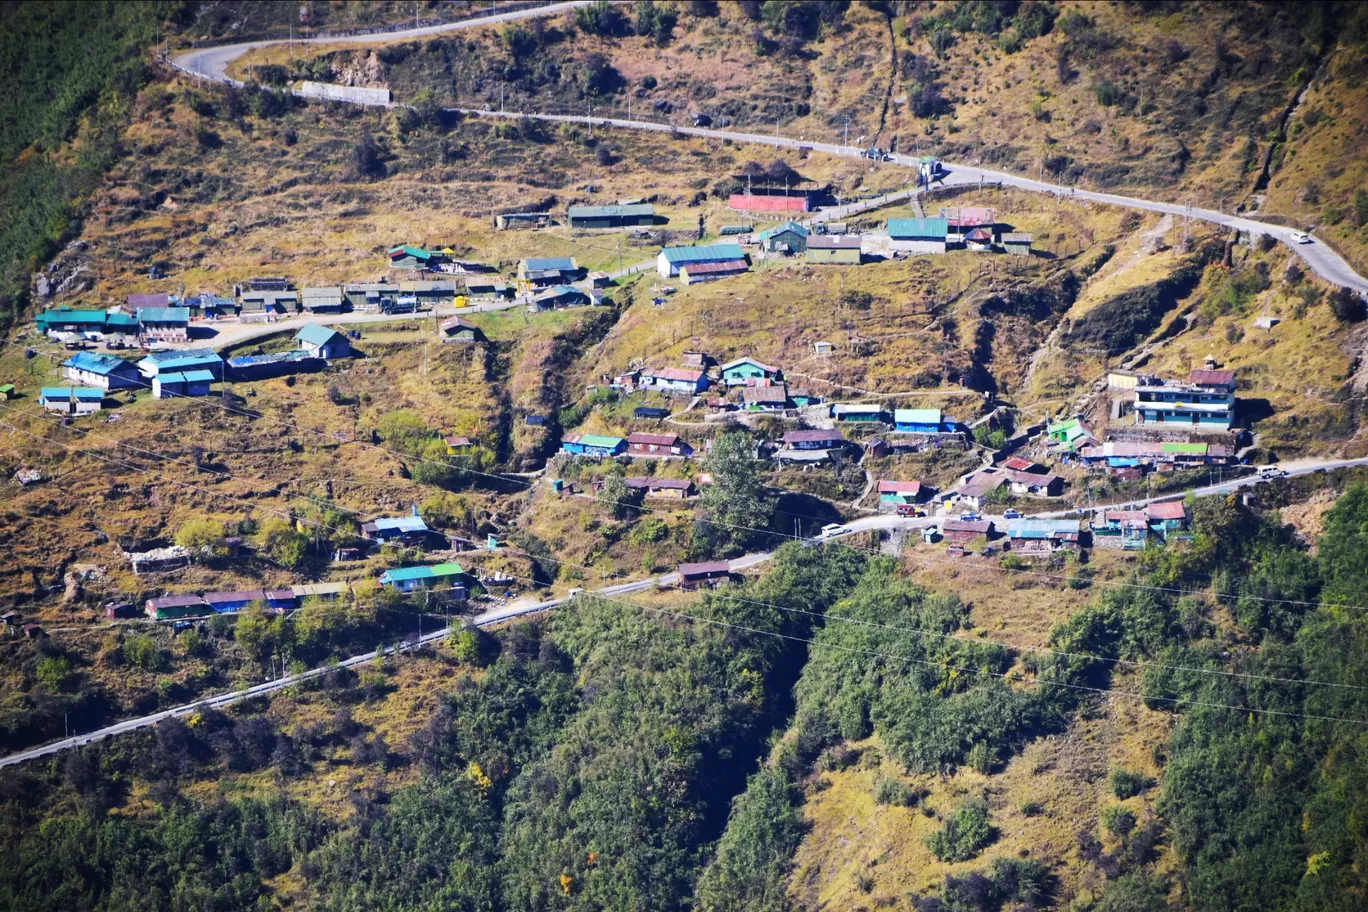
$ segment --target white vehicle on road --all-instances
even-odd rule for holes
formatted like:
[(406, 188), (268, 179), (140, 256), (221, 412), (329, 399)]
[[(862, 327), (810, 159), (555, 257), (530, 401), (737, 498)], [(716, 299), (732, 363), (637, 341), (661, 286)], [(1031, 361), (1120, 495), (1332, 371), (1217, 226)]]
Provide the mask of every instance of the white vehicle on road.
[(1275, 464), (1270, 464), (1259, 467), (1257, 475), (1261, 478), (1273, 478), (1286, 477), (1289, 473)]
[(1309, 244), (1313, 243), (1312, 239), (1307, 233), (1294, 231), (1290, 235), (1292, 242), (1296, 244)]
[(822, 527), (819, 537), (825, 539), (837, 537), (842, 535), (849, 534), (852, 530), (847, 526), (837, 523), (831, 523)]

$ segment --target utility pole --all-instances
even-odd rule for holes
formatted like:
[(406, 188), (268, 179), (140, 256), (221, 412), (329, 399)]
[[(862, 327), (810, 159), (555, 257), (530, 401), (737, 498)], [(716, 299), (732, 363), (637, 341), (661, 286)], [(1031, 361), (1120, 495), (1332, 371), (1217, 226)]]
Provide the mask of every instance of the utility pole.
[(843, 137), (843, 145), (848, 146), (848, 132), (851, 119), (848, 114), (844, 116)]

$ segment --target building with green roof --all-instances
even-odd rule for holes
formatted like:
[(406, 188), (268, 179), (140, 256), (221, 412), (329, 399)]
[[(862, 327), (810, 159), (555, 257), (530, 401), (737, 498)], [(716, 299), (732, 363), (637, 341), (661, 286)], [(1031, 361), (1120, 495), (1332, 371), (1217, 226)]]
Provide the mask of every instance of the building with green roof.
[(397, 589), (404, 592), (440, 587), (444, 583), (453, 586), (467, 574), (457, 562), (446, 562), (430, 566), (417, 566), (387, 570), (378, 579), (380, 585)]
[(894, 252), (919, 253), (945, 253), (948, 231), (948, 220), (944, 218), (893, 218), (888, 220), (887, 231), (890, 241), (890, 250)]
[(649, 226), (655, 224), (655, 208), (649, 204), (630, 204), (626, 205), (583, 206), (569, 206), (567, 212), (569, 227), (581, 229), (601, 229), (631, 226)]
[(765, 251), (795, 254), (804, 252), (811, 232), (809, 228), (792, 221), (788, 221), (760, 232), (756, 238)]

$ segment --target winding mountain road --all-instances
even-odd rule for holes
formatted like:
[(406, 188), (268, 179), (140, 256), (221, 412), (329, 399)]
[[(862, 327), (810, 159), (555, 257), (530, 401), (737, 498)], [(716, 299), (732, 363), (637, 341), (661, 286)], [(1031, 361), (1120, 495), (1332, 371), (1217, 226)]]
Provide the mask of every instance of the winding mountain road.
[[(295, 675), (289, 675), (244, 689), (206, 698), (152, 714), (115, 723), (100, 729), (0, 758), (0, 768), (42, 758), (62, 751), (154, 725), (168, 718), (190, 715), (204, 707), (224, 707), (244, 700), (266, 695), (324, 675), (332, 666), (323, 666)], [(813, 543), (838, 542), (843, 535), (865, 532), (917, 529), (938, 525), (950, 516), (909, 517), (882, 514), (854, 520), (844, 525), (850, 531), (838, 536), (809, 538)], [(1231, 492), (1258, 484), (1263, 480), (1255, 475), (1239, 479), (1112, 505), (1097, 505), (1091, 509), (1138, 507), (1153, 502), (1182, 498), (1190, 493), (1199, 496)], [(483, 627), (552, 609), (568, 601), (568, 597), (504, 605), (471, 619), (471, 623)], [(616, 584), (595, 590), (590, 594), (617, 596), (649, 589), (675, 587), (679, 581), (678, 572)], [(1368, 466), (1368, 457), (1343, 460), (1306, 460), (1283, 464), (1282, 468), (1292, 477), (1336, 468)], [(731, 572), (741, 572), (769, 561), (774, 553), (768, 551), (748, 554), (730, 561)], [(452, 629), (445, 627), (419, 637), (413, 637), (397, 647), (397, 651), (405, 651), (445, 639)], [(376, 650), (341, 660), (337, 665), (346, 668), (363, 665), (376, 657)], [(1060, 518), (1078, 515), (1079, 510), (1060, 510), (1030, 514), (1031, 518)]]
[[(935, 184), (946, 187), (982, 184), (996, 184), (1041, 193), (1202, 220), (1253, 234), (1266, 234), (1288, 245), (1316, 275), (1334, 284), (1349, 287), (1368, 298), (1368, 280), (1361, 276), (1340, 256), (1321, 242), (1298, 244), (1291, 239), (1295, 229), (1207, 209), (1193, 208), (1180, 204), (1078, 189), (966, 164), (942, 162), (949, 172)], [(802, 148), (845, 157), (862, 157), (863, 149), (852, 146), (795, 139), (778, 135), (767, 135), (629, 119), (456, 108), (451, 110), (482, 117), (517, 119), (525, 116), (544, 121), (589, 124), (652, 132), (727, 139), (738, 142), (794, 149)], [(439, 25), (373, 35), (357, 35), (303, 39), (301, 44), (368, 43), (424, 37), (444, 32), (537, 16), (557, 14), (586, 2), (573, 1)], [(278, 40), (247, 42), (179, 53), (169, 60), (172, 66), (192, 76), (240, 86), (244, 84), (225, 75), (228, 63), (250, 50), (285, 42)], [(813, 218), (821, 221), (837, 218), (869, 206), (866, 202), (822, 211)], [(916, 168), (916, 157), (896, 154), (889, 159), (894, 165)]]

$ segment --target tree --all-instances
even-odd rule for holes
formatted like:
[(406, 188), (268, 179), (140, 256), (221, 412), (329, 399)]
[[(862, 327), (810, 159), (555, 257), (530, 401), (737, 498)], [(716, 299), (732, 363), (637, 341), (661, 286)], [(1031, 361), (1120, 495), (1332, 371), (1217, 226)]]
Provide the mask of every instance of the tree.
[(467, 498), (447, 492), (441, 492), (428, 498), (419, 504), (419, 513), (429, 527), (459, 529), (468, 532), (472, 530), (475, 519), (474, 509)]
[(1334, 316), (1341, 322), (1357, 322), (1363, 319), (1365, 314), (1364, 302), (1354, 290), (1347, 287), (1340, 287), (1330, 295), (1328, 302)]
[(426, 87), (413, 96), (412, 107), (414, 113), (422, 124), (429, 127), (439, 128), (443, 127), (443, 109), (431, 87)]
[(39, 682), (49, 691), (55, 693), (63, 689), (71, 673), (71, 662), (65, 655), (44, 655), (39, 658), (36, 664), (35, 674)]
[(626, 519), (636, 513), (637, 499), (634, 493), (626, 484), (624, 479), (620, 476), (614, 474), (605, 476), (599, 499), (602, 504), (610, 509), (614, 518), (620, 520)]
[(307, 553), (309, 542), (308, 536), (298, 531), (292, 521), (283, 517), (271, 517), (262, 523), (256, 539), (257, 546), (275, 561), (291, 569), (302, 563)]
[(224, 557), (227, 553), (226, 536), (221, 522), (208, 518), (189, 519), (178, 529), (175, 535), (176, 544), (193, 552), (212, 557)]
[(384, 167), (381, 161), (381, 149), (367, 127), (363, 126), (361, 135), (355, 142), (353, 146), (353, 166), (358, 176), (375, 176), (383, 174)]
[(1355, 223), (1356, 227), (1362, 227), (1368, 223), (1368, 192), (1360, 188), (1355, 190), (1352, 203)]
[(734, 549), (744, 549), (747, 545), (760, 539), (769, 525), (773, 504), (765, 493), (763, 479), (764, 464), (755, 458), (753, 442), (749, 434), (743, 431), (723, 433), (715, 440), (713, 448), (703, 465), (713, 478), (713, 483), (704, 487), (700, 500), (700, 510), (705, 521), (703, 532), (712, 543), (723, 543)]
[(1318, 542), (1317, 559), (1325, 584), (1324, 595), (1330, 600), (1346, 604), (1361, 605), (1368, 604), (1368, 575), (1362, 571), (1368, 566), (1368, 485), (1356, 484), (1347, 489), (1325, 516), (1323, 522), (1323, 534)]
[(585, 33), (604, 37), (611, 37), (623, 34), (626, 30), (626, 18), (617, 5), (609, 0), (600, 0), (596, 2), (576, 8), (574, 18), (576, 26)]
[(635, 22), (634, 29), (638, 35), (651, 38), (659, 45), (665, 45), (669, 40), (678, 17), (675, 12), (650, 0), (638, 0), (635, 11)]
[(538, 44), (537, 38), (533, 33), (515, 21), (506, 25), (502, 31), (501, 38), (511, 57), (515, 63), (519, 63), (536, 51)]
[[(594, 52), (586, 56), (581, 63), (579, 73), (580, 86), (585, 95), (602, 96), (612, 94), (624, 81), (619, 73), (602, 53)], [(577, 9), (584, 10), (585, 6)]]

